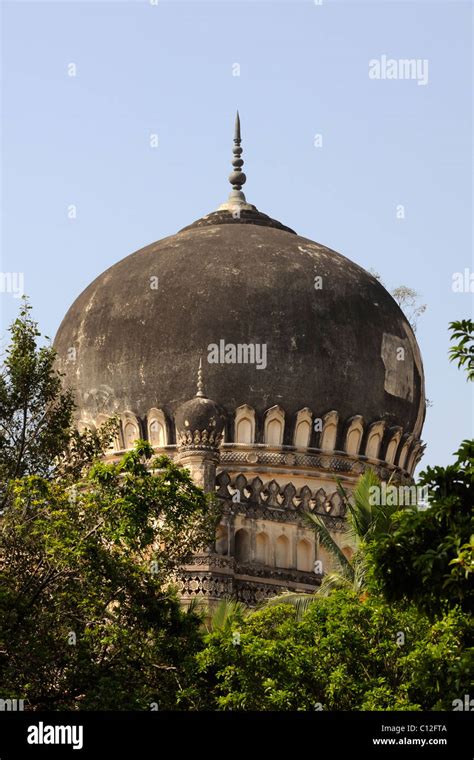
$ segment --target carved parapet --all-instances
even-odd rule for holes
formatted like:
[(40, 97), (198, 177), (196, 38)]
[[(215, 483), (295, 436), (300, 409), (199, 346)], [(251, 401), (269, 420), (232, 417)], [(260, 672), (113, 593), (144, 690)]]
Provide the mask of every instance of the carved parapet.
[(290, 482), (282, 486), (273, 479), (265, 485), (259, 477), (254, 478), (248, 482), (246, 477), (241, 473), (232, 478), (227, 471), (222, 471), (217, 475), (215, 489), (217, 496), (231, 504), (231, 508), (234, 513), (243, 513), (247, 516), (259, 519), (269, 519), (282, 522), (289, 521), (294, 522), (300, 520), (304, 512), (313, 512), (321, 516), (332, 530), (342, 530), (344, 526), (344, 520), (346, 509), (344, 502), (337, 490), (328, 493), (321, 487), (314, 492), (306, 485), (298, 489)]

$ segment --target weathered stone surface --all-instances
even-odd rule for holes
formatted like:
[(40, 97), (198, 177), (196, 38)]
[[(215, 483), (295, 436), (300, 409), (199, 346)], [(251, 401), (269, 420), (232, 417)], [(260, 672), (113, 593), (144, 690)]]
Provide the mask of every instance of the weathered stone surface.
[[(299, 236), (258, 212), (244, 212), (236, 219), (229, 211), (218, 211), (174, 235), (146, 247), (119, 262), (98, 277), (74, 302), (58, 330), (55, 345), (68, 380), (76, 389), (80, 416), (95, 419), (98, 413), (122, 412), (130, 408), (141, 420), (152, 407), (163, 409), (171, 420), (179, 405), (194, 396), (196, 367), (202, 354), (206, 393), (227, 413), (229, 427), (236, 408), (244, 402), (255, 408), (259, 432), (264, 412), (272, 404), (280, 403), (289, 417), (306, 406), (319, 416), (337, 408), (341, 421), (359, 413), (367, 425), (381, 419), (419, 437), (424, 416), (423, 371), (417, 345), (407, 321), (396, 303), (379, 282), (359, 266), (334, 251)], [(386, 334), (399, 338), (413, 368), (413, 393), (395, 395), (386, 391), (386, 344), (382, 343)], [(267, 344), (267, 368), (258, 370), (255, 364), (207, 364), (207, 346), (222, 339), (231, 344)], [(291, 425), (286, 425), (284, 444), (291, 444)], [(322, 288), (314, 289), (315, 277), (322, 277)], [(317, 446), (317, 433), (313, 433), (310, 445)], [(67, 359), (75, 347), (75, 361)]]

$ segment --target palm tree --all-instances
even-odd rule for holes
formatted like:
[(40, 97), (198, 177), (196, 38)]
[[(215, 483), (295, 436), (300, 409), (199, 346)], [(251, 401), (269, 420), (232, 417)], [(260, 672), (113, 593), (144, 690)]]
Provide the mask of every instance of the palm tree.
[(316, 595), (327, 596), (336, 588), (348, 587), (353, 589), (358, 593), (363, 593), (366, 587), (367, 565), (364, 549), (368, 544), (381, 535), (389, 531), (391, 517), (398, 507), (382, 505), (372, 503), (372, 488), (381, 486), (381, 482), (375, 473), (369, 469), (359, 479), (351, 498), (346, 492), (338, 479), (338, 490), (346, 507), (347, 522), (346, 535), (356, 551), (350, 561), (330, 534), (322, 517), (313, 513), (306, 513), (305, 518), (316, 534), (320, 544), (332, 557), (336, 566), (334, 570), (324, 575), (322, 582), (313, 594), (289, 592), (285, 592), (266, 601), (264, 606), (269, 606), (285, 603), (291, 604), (296, 607), (298, 619), (302, 616)]
[(210, 608), (206, 606), (206, 609), (203, 622), (204, 627), (207, 633), (211, 633), (215, 631), (223, 631), (228, 633), (232, 633), (234, 629), (243, 623), (245, 617), (249, 614), (250, 610), (245, 604), (239, 601), (228, 598), (223, 598), (215, 606)]

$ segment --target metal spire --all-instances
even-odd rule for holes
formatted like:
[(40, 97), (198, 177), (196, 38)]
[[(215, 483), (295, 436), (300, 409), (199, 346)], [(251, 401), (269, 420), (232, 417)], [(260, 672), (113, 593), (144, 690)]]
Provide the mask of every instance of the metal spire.
[(254, 206), (247, 203), (245, 196), (241, 189), (246, 181), (246, 176), (242, 169), (244, 162), (241, 157), (243, 150), (241, 146), (241, 130), (239, 113), (237, 110), (235, 122), (233, 146), (233, 157), (232, 162), (233, 170), (229, 176), (229, 181), (232, 187), (232, 190), (229, 195), (228, 201), (220, 206), (218, 210), (227, 210), (238, 213), (242, 210), (256, 210)]
[(242, 172), (242, 168), (244, 161), (241, 157), (243, 150), (241, 146), (241, 130), (239, 113), (237, 109), (235, 122), (233, 156), (232, 164), (234, 168), (232, 172), (229, 176), (229, 180), (234, 190), (239, 192), (246, 181), (246, 175)]
[(203, 398), (205, 397), (203, 385), (202, 361), (202, 356), (199, 361), (199, 365), (197, 379), (197, 388), (196, 397)]

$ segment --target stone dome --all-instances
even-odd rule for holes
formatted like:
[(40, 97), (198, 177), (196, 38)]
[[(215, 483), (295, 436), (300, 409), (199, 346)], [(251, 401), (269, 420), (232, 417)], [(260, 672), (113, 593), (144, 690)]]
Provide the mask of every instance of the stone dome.
[[(390, 294), (371, 274), (336, 251), (299, 235), (249, 205), (235, 184), (229, 203), (177, 233), (149, 245), (119, 261), (94, 280), (74, 302), (61, 323), (55, 339), (60, 368), (75, 391), (79, 418), (96, 421), (100, 415), (131, 412), (144, 426), (150, 409), (162, 410), (170, 430), (169, 443), (174, 443), (174, 421), (179, 406), (194, 396), (196, 367), (203, 356), (206, 392), (226, 415), (226, 440), (232, 440), (235, 410), (244, 404), (253, 408), (256, 416), (256, 441), (262, 431), (265, 411), (276, 405), (284, 411), (286, 421), (283, 444), (292, 445), (297, 412), (306, 408), (318, 419), (335, 410), (341, 423), (334, 449), (343, 448), (342, 440), (350, 420), (362, 417), (365, 428), (377, 422), (418, 440), (421, 433), (425, 409), (423, 368), (419, 350), (410, 324)], [(318, 430), (311, 434), (310, 446), (318, 446)]]

